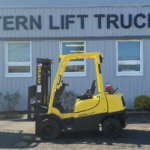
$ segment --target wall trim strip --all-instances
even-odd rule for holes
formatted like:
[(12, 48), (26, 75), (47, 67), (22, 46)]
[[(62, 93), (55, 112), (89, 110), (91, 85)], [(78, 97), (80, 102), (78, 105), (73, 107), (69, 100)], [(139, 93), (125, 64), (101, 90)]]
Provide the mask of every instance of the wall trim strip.
[(90, 36), (86, 37), (7, 37), (3, 38), (5, 37), (0, 37), (0, 41), (33, 41), (37, 40), (35, 41), (40, 40), (40, 41), (45, 40), (122, 40), (137, 39), (150, 39), (150, 35), (146, 36), (140, 36), (136, 35), (138, 36), (112, 36), (98, 37), (94, 37)]

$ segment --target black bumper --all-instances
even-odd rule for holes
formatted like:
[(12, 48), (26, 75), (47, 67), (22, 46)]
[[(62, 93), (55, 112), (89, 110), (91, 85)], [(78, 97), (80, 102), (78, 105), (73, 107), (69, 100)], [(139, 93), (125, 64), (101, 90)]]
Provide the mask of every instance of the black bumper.
[(127, 110), (126, 108), (123, 112), (124, 120), (123, 118), (124, 122), (124, 129), (127, 125)]
[(114, 115), (119, 119), (117, 120), (121, 120), (120, 121), (123, 129), (124, 128), (127, 126), (127, 109), (124, 109), (124, 110), (111, 113), (108, 113), (109, 116), (114, 116)]

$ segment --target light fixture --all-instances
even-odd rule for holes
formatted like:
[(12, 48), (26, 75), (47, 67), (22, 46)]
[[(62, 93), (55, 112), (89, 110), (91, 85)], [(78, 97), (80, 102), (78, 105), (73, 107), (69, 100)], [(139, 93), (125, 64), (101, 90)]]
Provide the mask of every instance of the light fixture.
[(73, 53), (74, 52), (85, 52), (83, 51), (69, 51)]
[(64, 45), (68, 47), (74, 47), (83, 46), (85, 45)]

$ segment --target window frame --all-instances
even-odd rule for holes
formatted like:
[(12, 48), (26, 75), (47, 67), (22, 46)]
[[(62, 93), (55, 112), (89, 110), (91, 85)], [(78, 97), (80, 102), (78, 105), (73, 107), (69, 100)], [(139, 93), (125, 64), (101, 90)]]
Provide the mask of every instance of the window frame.
[[(67, 66), (70, 65), (84, 65), (84, 72), (64, 72), (63, 78), (64, 77), (83, 77), (87, 75), (86, 70), (87, 72), (86, 65), (86, 59), (83, 60), (85, 61), (78, 61), (74, 62), (76, 61), (69, 62), (68, 61)], [(68, 41), (70, 40), (63, 40), (65, 41), (60, 41), (60, 55), (62, 55), (62, 43), (65, 42), (71, 42), (69, 43), (74, 42), (84, 42), (84, 54), (86, 51), (86, 41), (84, 40), (76, 40), (70, 41), (72, 40)]]
[[(143, 76), (143, 40), (116, 40), (116, 76)], [(132, 42), (135, 41), (139, 41), (140, 43), (140, 60), (133, 60), (119, 61), (118, 58), (118, 42)], [(140, 65), (140, 71), (129, 71), (119, 72), (118, 69), (118, 65)]]
[[(5, 57), (4, 57), (5, 59), (5, 77), (32, 77), (32, 42), (30, 41), (5, 41), (4, 43), (5, 45), (5, 49), (4, 47), (5, 53), (4, 52)], [(8, 44), (11, 43), (30, 43), (30, 62), (8, 62)], [(26, 66), (26, 65), (30, 66), (30, 73), (8, 73), (8, 66)]]

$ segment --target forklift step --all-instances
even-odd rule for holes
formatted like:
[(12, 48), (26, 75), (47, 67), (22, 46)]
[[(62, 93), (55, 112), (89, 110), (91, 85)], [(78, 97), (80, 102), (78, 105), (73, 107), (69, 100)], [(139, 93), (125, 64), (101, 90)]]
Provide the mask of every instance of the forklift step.
[(74, 126), (72, 125), (65, 125), (64, 127), (64, 131), (69, 132), (73, 132), (74, 130)]

